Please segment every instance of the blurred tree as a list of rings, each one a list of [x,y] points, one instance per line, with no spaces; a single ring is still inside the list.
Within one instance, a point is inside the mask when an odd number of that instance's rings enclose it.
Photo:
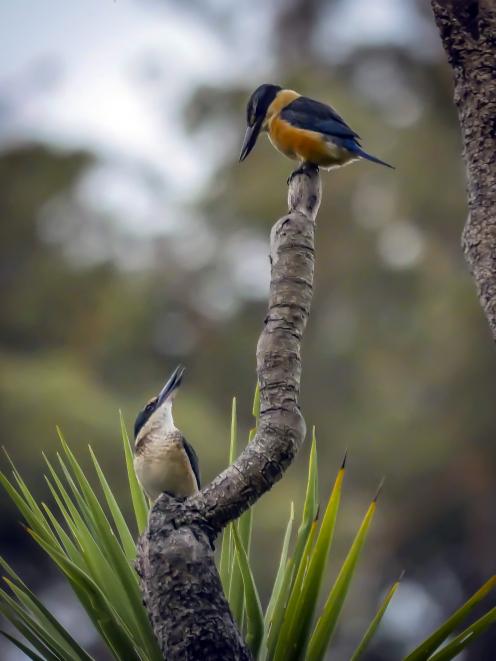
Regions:
[[[414,596],[420,591],[440,618],[469,594],[492,569],[496,526],[491,510],[496,472],[494,437],[494,351],[459,248],[459,238],[466,211],[459,134],[448,67],[441,61],[439,39],[426,2],[389,3],[394,28],[373,41],[361,3],[312,2],[307,16],[298,2],[233,4],[213,1],[179,4],[195,23],[205,23],[228,53],[220,82],[205,78],[177,114],[184,116],[188,150],[201,155],[206,169],[214,162],[213,183],[179,209],[167,206],[168,192],[158,185],[153,213],[167,228],[152,234],[130,229],[122,219],[95,204],[102,178],[90,192],[81,185],[97,163],[94,154],[63,152],[52,147],[4,145],[0,157],[1,342],[0,409],[3,442],[27,475],[41,473],[31,443],[54,450],[53,426],[58,421],[73,444],[93,441],[103,462],[115,462],[117,408],[122,406],[128,421],[179,360],[188,362],[188,387],[178,405],[178,419],[199,450],[206,481],[225,461],[230,396],[238,395],[245,428],[255,379],[253,345],[263,319],[268,270],[266,245],[269,223],[285,206],[285,181],[291,165],[261,141],[251,159],[241,166],[235,164],[243,129],[245,98],[263,79],[282,83],[335,105],[365,139],[370,150],[398,166],[393,174],[362,163],[324,177],[324,201],[319,218],[314,315],[307,334],[302,392],[306,420],[316,424],[321,442],[321,497],[326,497],[331,475],[346,446],[350,449],[351,502],[343,518],[351,527],[338,531],[337,548],[344,549],[365,494],[385,472],[388,479],[370,567],[384,567],[383,556],[391,557],[391,572],[380,581],[385,586],[404,567],[414,587],[404,607],[413,611],[422,602]],[[274,526],[285,517],[288,497],[301,495],[303,456],[279,486],[256,540],[255,569],[263,589],[270,577]],[[386,621],[382,661],[397,660],[405,643],[400,624]],[[154,3],[154,21],[165,20],[179,2]],[[370,606],[359,599],[353,605],[357,630]],[[2,519],[2,533],[13,536],[17,527],[11,514]],[[427,632],[423,615],[418,618],[418,640]],[[344,629],[340,638],[344,650],[353,632]]]

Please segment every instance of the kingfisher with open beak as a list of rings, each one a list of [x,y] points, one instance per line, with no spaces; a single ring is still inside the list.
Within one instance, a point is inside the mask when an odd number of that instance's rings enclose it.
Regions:
[[[365,159],[392,168],[389,164],[369,154],[361,148],[360,138],[331,106],[301,95],[294,91],[270,84],[263,84],[254,91],[247,104],[247,128],[240,156],[242,162],[250,153],[255,145],[260,132],[267,132],[273,146],[289,158],[299,161],[300,166],[293,174],[316,168],[330,169],[342,166],[360,159]]]
[[[173,497],[187,497],[200,490],[200,478],[198,458],[194,450],[174,424],[172,413],[173,400],[181,383],[185,368],[179,365],[172,374],[158,395],[152,398],[138,415],[135,422],[134,466],[137,477],[145,492],[152,501],[156,500],[162,492],[166,492]]]

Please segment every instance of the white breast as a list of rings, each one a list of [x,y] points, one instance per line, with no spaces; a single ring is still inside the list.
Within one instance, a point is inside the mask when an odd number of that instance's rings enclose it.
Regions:
[[[134,466],[138,479],[148,496],[153,501],[162,493],[166,491],[176,496],[187,497],[198,491],[196,479],[191,467],[189,459],[185,452],[181,439],[176,435],[173,437],[157,439],[151,438],[147,439],[146,444],[134,458]]]

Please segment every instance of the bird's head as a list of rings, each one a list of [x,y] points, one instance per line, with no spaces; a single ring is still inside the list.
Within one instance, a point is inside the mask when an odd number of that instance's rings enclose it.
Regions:
[[[247,105],[247,127],[240,155],[240,161],[242,161],[247,157],[254,147],[267,115],[268,108],[279,92],[282,88],[279,86],[271,84],[261,84],[252,94]]]
[[[185,370],[183,366],[179,365],[171,375],[158,395],[152,398],[139,413],[135,421],[134,429],[135,443],[135,447],[146,437],[152,434],[158,436],[167,434],[175,429],[172,416],[172,403],[182,380]]]

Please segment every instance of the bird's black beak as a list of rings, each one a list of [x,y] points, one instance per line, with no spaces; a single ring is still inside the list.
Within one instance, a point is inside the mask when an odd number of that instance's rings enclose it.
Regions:
[[[239,159],[241,163],[241,161],[245,160],[254,147],[261,129],[263,121],[263,117],[261,117],[252,127],[248,126],[245,135]]]
[[[171,395],[181,384],[185,369],[182,365],[179,365],[174,371],[168,380],[159,394],[157,400],[156,408],[160,407]]]

